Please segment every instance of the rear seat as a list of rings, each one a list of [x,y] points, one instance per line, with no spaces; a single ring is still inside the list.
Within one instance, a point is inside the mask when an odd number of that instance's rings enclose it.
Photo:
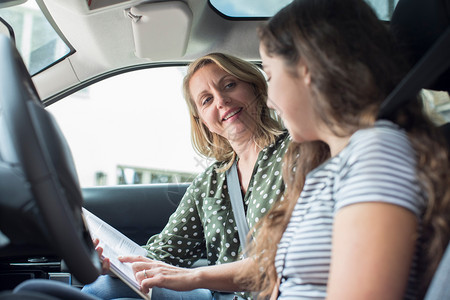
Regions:
[[[448,34],[450,26],[450,1],[446,0],[400,0],[394,12],[391,22],[390,27],[411,60],[412,64],[416,63],[424,56],[427,51],[441,35]],[[450,299],[450,242],[424,298],[426,300],[435,300]],[[450,69],[446,69],[431,85],[422,87],[427,89],[450,92]],[[450,123],[445,123],[441,128],[446,138],[450,150]],[[449,48],[447,57],[442,57],[443,61],[448,61],[450,58],[450,50]]]
[[[390,25],[391,30],[396,37],[410,61],[413,65],[418,62],[435,42],[440,37],[450,28],[450,1],[446,0],[430,0],[426,1],[418,0],[400,0],[397,5],[393,14]],[[427,86],[423,86],[423,88],[433,90],[450,92],[450,69],[448,69],[443,73],[431,84]],[[450,122],[442,125],[441,128],[447,140],[450,150]],[[450,53],[450,48],[447,52]]]

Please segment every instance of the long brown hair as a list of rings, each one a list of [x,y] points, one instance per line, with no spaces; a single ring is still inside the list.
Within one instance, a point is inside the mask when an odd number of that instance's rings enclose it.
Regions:
[[[257,109],[254,120],[256,124],[256,132],[253,133],[253,138],[257,146],[262,148],[274,142],[276,137],[283,132],[281,122],[267,106],[267,84],[263,75],[256,65],[228,54],[220,53],[211,53],[199,58],[190,64],[187,74],[184,78],[183,85],[184,96],[190,113],[191,127],[191,138],[194,149],[201,155],[208,158],[214,158],[219,161],[226,161],[228,162],[223,171],[229,168],[234,160],[235,153],[227,139],[217,134],[210,131],[199,118],[195,103],[192,98],[189,85],[191,79],[194,74],[203,67],[209,64],[215,64],[229,74],[242,81],[249,83],[253,88],[255,98],[251,105],[255,105]]]
[[[279,12],[259,31],[261,43],[268,55],[283,58],[287,72],[296,75],[294,67],[302,57],[310,70],[315,113],[336,136],[348,136],[359,129],[374,126],[381,103],[404,76],[408,67],[401,56],[393,38],[368,5],[363,0],[296,0]],[[424,238],[420,264],[422,291],[427,287],[449,240],[450,234],[449,216],[450,212],[449,157],[444,140],[438,130],[423,111],[420,99],[415,97],[391,115],[390,119],[406,131],[417,155],[417,173],[424,190],[428,195],[426,208],[422,220]],[[269,295],[277,277],[273,262],[278,243],[289,221],[293,209],[302,190],[306,174],[330,157],[329,147],[321,141],[299,143],[291,143],[285,158],[283,175],[287,190],[282,201],[278,202],[258,225],[258,235],[249,252],[256,262],[253,267],[242,273],[238,280],[245,280],[250,290],[259,290],[262,296]]]

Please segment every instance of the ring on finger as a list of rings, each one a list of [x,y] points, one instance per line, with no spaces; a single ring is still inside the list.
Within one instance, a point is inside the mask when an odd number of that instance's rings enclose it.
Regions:
[[[146,275],[146,270],[142,271],[144,272],[144,277],[147,278],[148,278],[147,273]]]

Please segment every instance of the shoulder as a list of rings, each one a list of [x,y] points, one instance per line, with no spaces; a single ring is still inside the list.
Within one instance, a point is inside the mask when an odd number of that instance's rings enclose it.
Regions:
[[[275,142],[265,147],[264,147],[262,151],[266,153],[266,155],[271,156],[283,156],[286,152],[288,148],[288,146],[291,140],[291,138],[288,132],[284,130],[284,132],[277,136]]]
[[[281,134],[276,137],[276,140],[274,144],[273,144],[269,146],[276,147],[280,147],[284,145],[286,145],[287,146],[291,140],[291,137],[288,131],[286,130],[284,130]]]
[[[397,125],[389,121],[381,120],[382,121],[377,121],[374,127],[359,130],[352,135],[349,145],[354,149],[362,149],[371,150],[373,147],[378,149],[381,147],[386,146],[390,149],[395,150],[405,149],[410,151],[412,148],[407,135],[405,131],[403,130]]]
[[[370,160],[370,161],[395,159],[399,163],[406,163],[409,165],[415,165],[415,152],[409,140],[407,133],[395,124],[389,121],[381,120],[383,121],[377,121],[374,127],[359,130],[352,135],[348,145],[341,153],[340,157],[343,162],[350,163],[356,160]]]
[[[217,170],[223,167],[227,162],[223,162],[215,161],[209,165],[204,171],[198,174],[192,182],[188,189],[187,193],[192,193],[200,191],[204,191],[206,187],[210,187],[212,184],[217,185],[222,183],[225,177],[224,173],[217,172]]]
[[[256,163],[257,168],[255,168],[253,176],[253,184],[260,183],[263,179],[267,184],[273,181],[281,183],[281,171],[283,162],[283,158],[288,148],[289,143],[291,139],[289,134],[286,132],[284,132],[277,137],[274,143],[262,149],[259,154],[258,159]]]
[[[342,207],[352,203],[367,202],[384,202],[398,205],[407,208],[417,215],[419,215],[423,205],[423,192],[416,171],[416,156],[406,133],[396,125],[388,121],[380,121],[372,128],[360,130],[351,137],[349,145],[336,158],[331,160],[334,164],[329,168],[337,179],[335,187],[337,194],[337,207]]]
[[[358,166],[367,172],[367,170],[375,171],[380,169],[381,165],[393,170],[395,166],[397,172],[406,172],[412,175],[415,174],[416,158],[415,152],[410,142],[406,132],[391,121],[377,121],[374,127],[360,130],[354,133],[349,142],[348,146],[338,155],[340,163],[342,167],[350,168]]]

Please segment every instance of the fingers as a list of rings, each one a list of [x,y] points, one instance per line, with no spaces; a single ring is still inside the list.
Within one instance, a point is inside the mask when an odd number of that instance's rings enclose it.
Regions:
[[[100,258],[102,257],[103,249],[102,247],[97,246],[95,249],[98,254]]]
[[[188,269],[176,267],[159,261],[155,261],[145,257],[139,256],[121,256],[117,259],[124,263],[130,263],[136,279],[136,281],[140,284],[142,292],[147,293],[152,287],[156,286],[179,290],[191,290],[191,285],[189,282],[190,276],[187,276]]]
[[[145,269],[140,271],[139,271],[135,273],[136,280],[141,284],[142,281],[151,277],[152,276],[149,271],[150,270]]]
[[[103,252],[103,248],[99,246],[100,241],[98,240],[100,239],[97,238],[93,239],[93,244],[98,255],[102,263],[102,274],[104,275],[108,273],[110,269],[110,260],[107,258],[102,256]]]
[[[146,257],[140,256],[120,256],[119,255],[118,260],[122,262],[127,262],[131,263],[136,262],[152,262],[154,261]]]
[[[102,262],[102,274],[104,275],[108,273],[110,269],[110,260],[108,258],[104,258]]]
[[[145,262],[140,261],[134,262],[133,262],[131,266],[135,274],[140,271],[147,270],[147,275],[151,273],[152,274],[156,272],[161,272],[162,269],[166,272],[175,272],[180,268],[173,266],[167,264],[159,261],[155,261],[149,260]]]
[[[155,285],[149,283],[149,280],[147,280],[147,283],[141,282],[140,283],[141,287],[141,291],[145,294],[149,293],[150,289]]]
[[[138,262],[134,262],[131,266],[138,282],[142,281],[145,278],[150,277],[150,270],[156,267],[155,266],[153,263]],[[145,269],[146,273],[143,272]]]
[[[166,272],[167,272],[166,268],[165,268],[163,263],[155,261],[150,263],[142,262],[136,262],[132,263],[132,267],[134,274],[135,272],[135,277],[139,284],[141,284],[144,280],[152,278],[157,275],[161,275],[161,273]]]
[[[157,261],[152,260],[146,257],[140,256],[120,256],[117,258],[120,262],[125,263],[130,263],[136,279],[139,283],[144,279],[149,277],[149,274],[148,276],[150,270],[159,267],[157,266],[165,265],[164,263]],[[147,273],[142,272],[146,269]]]
[[[193,270],[189,269],[175,267],[168,265],[160,265],[150,269],[145,269],[140,271],[136,273],[136,278],[140,285],[141,289],[144,293],[148,293],[149,289],[154,288],[152,287],[156,286],[163,288],[167,288],[172,290],[183,291],[190,290],[198,288],[194,282]]]
[[[94,247],[99,256],[100,260],[101,258],[102,260],[103,248],[99,246],[100,241],[97,238],[93,240]]]
[[[141,287],[142,292],[146,294],[148,293],[150,289],[157,285],[159,280],[154,277],[156,274],[150,270],[145,269],[136,273],[136,278]]]

